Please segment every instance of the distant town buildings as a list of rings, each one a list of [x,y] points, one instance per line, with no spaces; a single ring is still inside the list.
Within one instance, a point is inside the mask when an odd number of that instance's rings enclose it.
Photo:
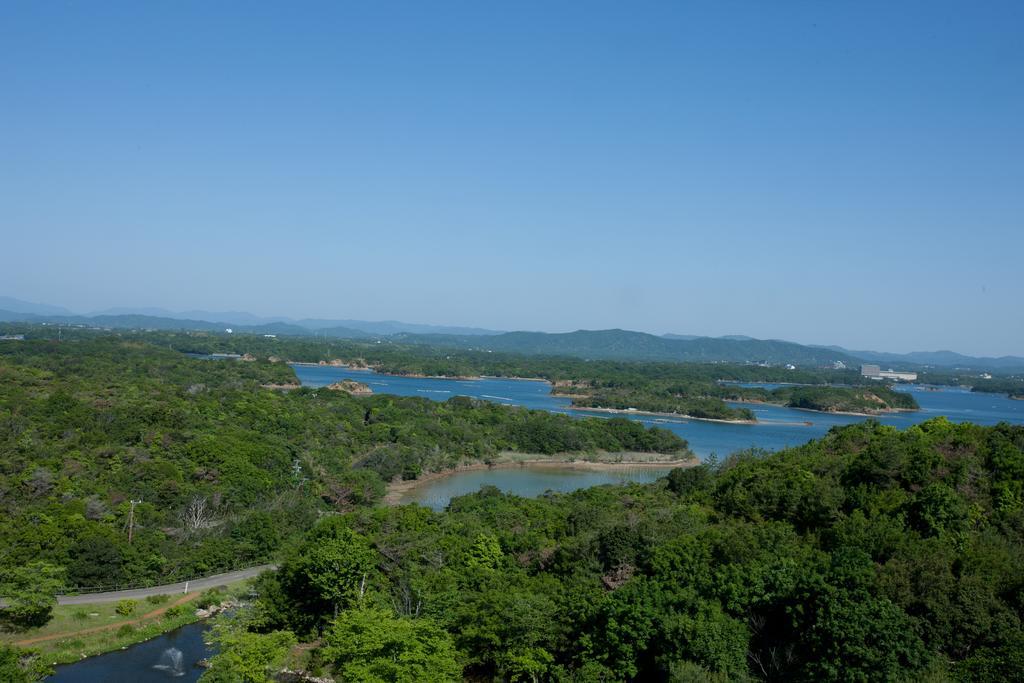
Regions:
[[[838,370],[845,370],[847,367],[845,363],[841,360],[833,361],[833,369]]]
[[[25,338],[23,334],[7,334],[3,335],[0,335],[0,341],[23,341]]]
[[[890,379],[900,381],[917,381],[917,373],[913,372],[899,372],[891,369],[885,370],[881,370],[880,366],[876,364],[861,364],[861,375],[868,378],[881,380],[884,379]]]

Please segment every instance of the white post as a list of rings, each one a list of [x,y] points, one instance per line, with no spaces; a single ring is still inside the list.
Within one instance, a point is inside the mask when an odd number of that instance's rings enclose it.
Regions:
[[[188,591],[189,581],[186,581],[185,584],[184,593],[186,593],[187,595]]]

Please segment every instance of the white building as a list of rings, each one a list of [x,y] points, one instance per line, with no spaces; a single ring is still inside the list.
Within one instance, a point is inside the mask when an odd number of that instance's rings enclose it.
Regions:
[[[863,364],[861,367],[861,375],[868,378],[881,380],[884,379],[890,379],[898,381],[906,381],[911,382],[917,380],[917,373],[913,372],[907,372],[895,371],[890,368],[887,370],[881,370],[880,366],[876,364]]]

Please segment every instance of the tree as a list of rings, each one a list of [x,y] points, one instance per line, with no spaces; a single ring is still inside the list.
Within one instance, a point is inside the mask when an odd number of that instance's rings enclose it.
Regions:
[[[7,683],[33,683],[43,680],[53,672],[52,668],[47,666],[41,661],[36,653],[32,651],[18,649],[0,642],[0,681]]]
[[[182,523],[186,534],[190,534],[207,528],[211,525],[212,517],[212,511],[205,496],[197,496],[192,498],[184,510],[181,515]]]
[[[295,608],[288,622],[298,624],[307,631],[323,624],[324,620],[357,603],[366,593],[379,555],[370,546],[367,539],[346,526],[343,520],[331,518],[317,526],[306,543],[282,565],[279,574],[280,587]]]
[[[710,487],[713,475],[713,469],[705,463],[689,468],[675,468],[668,474],[668,488],[682,498],[699,492],[707,491]]]
[[[274,675],[283,665],[289,652],[296,644],[296,637],[289,631],[276,631],[264,634],[254,633],[242,629],[229,627],[215,632],[214,638],[220,647],[219,653],[211,659],[210,668],[203,678],[204,683],[264,683],[274,679]]]
[[[340,676],[343,681],[407,683],[417,683],[421,681],[457,681],[462,679],[462,670],[450,635],[430,619],[397,618],[389,611],[376,608],[360,608],[342,612],[326,632],[320,654]]]
[[[53,608],[56,604],[56,595],[64,587],[65,573],[63,569],[43,562],[33,562],[24,566],[7,568],[0,574],[0,595],[7,601],[7,606],[0,611],[0,622],[12,630],[24,630],[43,626],[50,620]]]

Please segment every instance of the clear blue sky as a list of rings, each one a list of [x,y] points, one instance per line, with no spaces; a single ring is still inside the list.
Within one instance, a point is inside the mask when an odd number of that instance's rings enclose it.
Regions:
[[[88,311],[119,305],[246,310],[259,314],[377,319],[555,331],[619,327],[662,333],[739,334],[897,351],[944,348],[979,354],[1024,354],[1024,1],[1005,2],[601,2],[412,3],[8,2],[0,5],[0,294]]]

